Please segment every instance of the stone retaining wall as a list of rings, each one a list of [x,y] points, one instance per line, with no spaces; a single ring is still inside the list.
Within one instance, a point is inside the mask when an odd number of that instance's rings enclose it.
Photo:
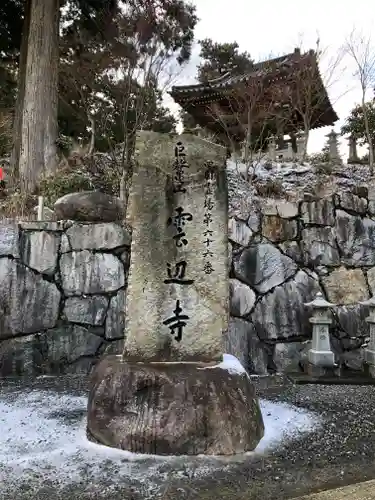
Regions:
[[[269,372],[298,369],[299,362],[308,348],[311,331],[309,320],[310,313],[302,304],[313,299],[318,291],[335,304],[331,341],[338,360],[357,370],[361,367],[362,347],[368,338],[367,308],[358,303],[375,294],[375,198],[370,197],[366,188],[355,194],[349,190],[321,199],[308,197],[298,203],[254,198],[250,201],[241,195],[242,209],[230,212],[229,228],[231,263],[230,279],[231,311],[230,327],[226,337],[226,351],[237,356],[251,372],[261,374]],[[26,222],[0,224],[0,375],[22,373],[53,373],[87,371],[103,352],[122,352],[127,273],[129,261],[130,236],[126,229],[115,223],[90,224],[67,222]],[[232,192],[231,207],[239,195]]]
[[[124,313],[126,293],[126,280],[129,261],[130,236],[124,228],[114,223],[92,224],[65,222],[25,222],[0,225],[0,375],[77,372],[89,370],[94,362],[106,349],[112,352],[120,352],[124,329]]]
[[[272,371],[298,370],[299,361],[310,346],[305,342],[311,337],[311,328],[308,320],[310,312],[302,305],[314,298],[317,292],[321,291],[327,300],[336,304],[333,313],[334,323],[331,332],[331,343],[338,360],[353,369],[360,369],[363,348],[368,336],[368,326],[365,320],[369,310],[360,304],[375,293],[375,202],[368,198],[368,190],[362,189],[361,196],[345,191],[323,199],[316,199],[310,196],[299,202],[288,202],[257,199],[246,218],[243,213],[230,219],[229,225],[232,254],[232,262],[230,288],[231,292],[231,317],[229,334],[227,338],[227,351],[241,353],[241,360],[251,371],[262,374]]]

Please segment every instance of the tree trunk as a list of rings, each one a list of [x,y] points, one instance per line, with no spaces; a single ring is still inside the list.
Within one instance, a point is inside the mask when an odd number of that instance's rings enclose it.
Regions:
[[[11,159],[10,158],[12,176],[15,178],[19,178],[19,163],[21,148],[21,137],[22,117],[25,93],[26,71],[26,66],[28,46],[31,0],[25,0],[25,10],[23,28],[20,51],[17,82],[17,95],[13,125],[13,141]]]
[[[249,107],[247,114],[247,125],[245,143],[245,147],[244,162],[246,166],[246,173],[245,180],[249,181],[249,169],[250,163],[252,160],[251,140],[252,134],[252,121],[251,110]]]
[[[301,157],[302,161],[305,161],[307,156],[307,150],[309,137],[310,127],[310,121],[308,120],[304,120],[304,134],[303,149]]]
[[[124,148],[124,152],[122,162],[122,173],[120,181],[120,192],[119,194],[120,200],[124,202],[124,210],[126,213],[128,202],[130,187],[131,182],[133,173],[133,168],[132,155],[130,149],[130,145],[127,141],[127,145]]]
[[[364,121],[366,137],[369,145],[369,165],[371,172],[373,172],[374,166],[374,157],[373,144],[371,135],[370,131],[368,115],[366,106],[365,101],[365,91],[363,91],[362,96],[362,105]]]
[[[31,0],[30,21],[26,68],[26,77],[22,118],[21,141],[21,149],[19,165],[22,189],[31,193],[36,186],[42,173],[55,171],[57,166],[57,153],[56,149],[57,129],[58,77],[59,43],[59,0]]]
[[[88,115],[88,119],[90,123],[91,129],[91,133],[90,144],[88,152],[88,155],[89,157],[93,156],[94,151],[95,147],[95,122],[94,118],[90,115]]]

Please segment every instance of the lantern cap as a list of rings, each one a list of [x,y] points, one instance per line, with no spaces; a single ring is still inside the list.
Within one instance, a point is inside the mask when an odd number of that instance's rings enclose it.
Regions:
[[[316,295],[315,299],[313,301],[303,304],[307,307],[311,307],[315,309],[325,309],[336,306],[335,305],[325,300],[322,293],[319,291]]]

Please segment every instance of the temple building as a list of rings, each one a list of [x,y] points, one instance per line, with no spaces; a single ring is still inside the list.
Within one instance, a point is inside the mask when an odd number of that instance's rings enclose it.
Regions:
[[[191,115],[198,126],[212,133],[223,143],[239,150],[244,143],[254,151],[272,149],[277,152],[284,152],[294,156],[303,146],[306,152],[307,141],[303,134],[319,127],[332,126],[338,119],[330,101],[320,74],[315,51],[311,50],[302,54],[298,48],[293,53],[254,64],[249,72],[241,74],[234,68],[224,72],[221,76],[213,80],[186,86],[174,86],[170,93],[174,100],[187,112]]]

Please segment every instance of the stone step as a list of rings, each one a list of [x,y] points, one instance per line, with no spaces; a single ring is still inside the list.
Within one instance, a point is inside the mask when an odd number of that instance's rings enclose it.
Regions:
[[[318,493],[297,498],[296,500],[350,500],[375,500],[375,480],[374,480],[364,482],[344,487]]]
[[[343,372],[340,376],[327,374],[320,376],[314,376],[304,373],[288,373],[287,376],[292,383],[301,385],[304,384],[311,384],[334,385],[375,385],[375,378],[369,377],[363,372],[352,372],[348,373]]]

